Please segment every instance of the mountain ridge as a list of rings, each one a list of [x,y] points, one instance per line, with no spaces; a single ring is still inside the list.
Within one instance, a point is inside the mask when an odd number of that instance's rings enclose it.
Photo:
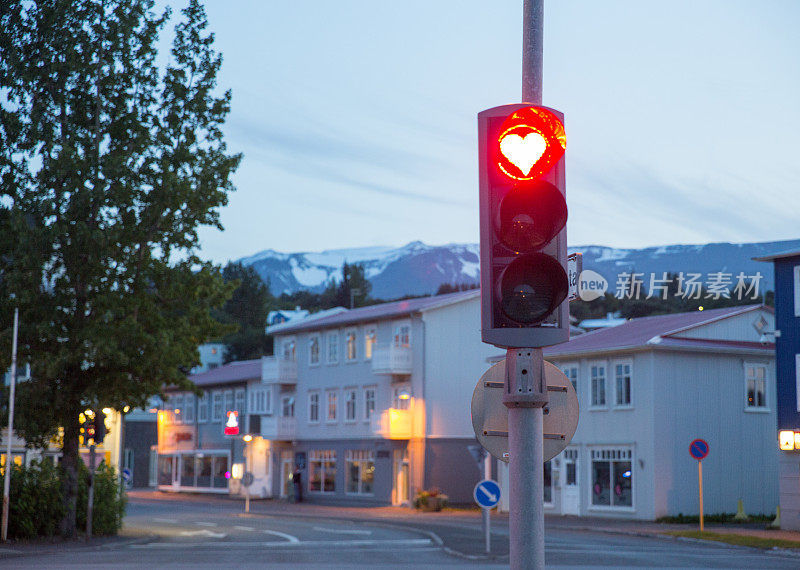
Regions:
[[[343,262],[363,264],[366,276],[372,284],[372,297],[383,299],[391,299],[409,295],[434,294],[441,284],[477,284],[479,280],[479,245],[475,243],[453,243],[441,245],[427,245],[420,241],[413,241],[400,247],[380,246],[334,249],[317,252],[301,252],[289,253],[266,249],[236,261],[253,268],[276,295],[304,290],[320,293],[332,279],[340,280]],[[701,273],[705,276],[717,272],[730,273],[734,283],[739,272],[749,276],[761,273],[761,292],[775,288],[771,264],[753,261],[752,258],[792,249],[800,249],[800,239],[763,242],[688,244],[676,244],[638,248],[615,248],[597,245],[569,246],[569,253],[578,252],[583,253],[583,268],[595,271],[607,279],[611,293],[622,273],[642,273],[646,284],[652,273],[657,280],[665,272]]]

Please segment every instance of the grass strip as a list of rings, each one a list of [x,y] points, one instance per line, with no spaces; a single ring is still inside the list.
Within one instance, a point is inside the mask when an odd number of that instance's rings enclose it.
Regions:
[[[673,536],[715,541],[735,545],[745,546],[766,549],[770,549],[775,547],[782,548],[800,548],[800,542],[785,539],[769,538],[740,534],[733,534],[694,530],[684,530],[680,531],[671,531],[664,533]]]

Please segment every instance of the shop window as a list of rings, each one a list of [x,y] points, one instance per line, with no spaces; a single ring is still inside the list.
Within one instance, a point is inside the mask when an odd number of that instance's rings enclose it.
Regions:
[[[349,450],[346,455],[347,493],[354,494],[373,494],[374,466],[373,452],[368,450]]]
[[[336,455],[334,450],[310,450],[309,455],[308,464],[309,476],[308,489],[310,492],[331,493],[335,492],[336,466]]]
[[[591,453],[592,461],[592,505],[604,507],[633,507],[633,486],[632,453],[631,449],[593,449]]]

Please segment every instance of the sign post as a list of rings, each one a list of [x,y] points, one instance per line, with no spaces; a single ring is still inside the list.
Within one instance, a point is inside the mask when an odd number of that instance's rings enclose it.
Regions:
[[[474,500],[482,509],[484,523],[485,539],[485,551],[488,555],[491,551],[490,536],[490,510],[496,506],[499,502],[501,494],[500,484],[488,478],[478,482],[474,488],[473,493]]]
[[[699,517],[700,531],[704,532],[703,496],[702,460],[709,454],[709,445],[704,439],[694,439],[690,445],[690,455],[698,461],[699,502]]]

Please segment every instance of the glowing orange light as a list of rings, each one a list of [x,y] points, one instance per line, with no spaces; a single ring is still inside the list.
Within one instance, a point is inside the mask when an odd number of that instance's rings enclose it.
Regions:
[[[497,139],[497,165],[509,177],[516,180],[530,180],[542,176],[563,156],[566,146],[566,139],[563,123],[549,110],[537,107],[528,107],[517,110],[507,117],[501,126],[500,133]]]

